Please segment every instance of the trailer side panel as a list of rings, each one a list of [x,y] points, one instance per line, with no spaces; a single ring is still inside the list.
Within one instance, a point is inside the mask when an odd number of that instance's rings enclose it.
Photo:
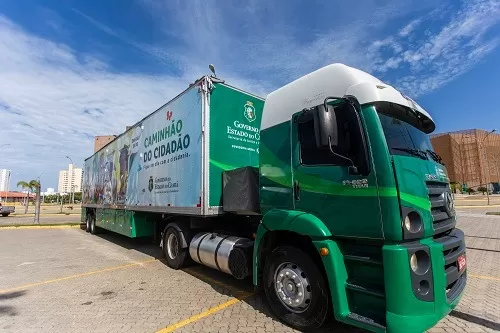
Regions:
[[[261,123],[264,100],[221,83],[217,83],[211,93],[210,98],[209,153],[209,206],[213,208],[222,207],[222,172],[246,166],[258,167],[259,161],[260,123]]]
[[[178,98],[167,104],[149,116],[85,161],[84,184],[84,206],[92,207],[134,210],[165,211],[178,209],[199,211],[201,187],[201,149],[202,125],[201,96],[197,86],[193,86]]]

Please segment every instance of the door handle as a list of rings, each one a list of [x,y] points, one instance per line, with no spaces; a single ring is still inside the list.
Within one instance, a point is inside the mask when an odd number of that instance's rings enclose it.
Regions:
[[[295,200],[299,201],[300,199],[300,188],[299,183],[296,179],[296,181],[294,181],[294,188],[293,186],[294,196]]]

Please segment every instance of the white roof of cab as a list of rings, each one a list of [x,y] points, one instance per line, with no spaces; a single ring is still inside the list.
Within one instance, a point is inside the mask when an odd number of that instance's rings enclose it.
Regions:
[[[430,115],[411,99],[384,82],[365,72],[342,64],[337,63],[323,67],[292,82],[270,93],[266,98],[261,126],[262,130],[290,120],[293,114],[305,108],[313,107],[323,103],[325,98],[330,96],[341,97],[348,95],[355,96],[361,104],[379,101],[391,102],[412,108],[432,120]]]

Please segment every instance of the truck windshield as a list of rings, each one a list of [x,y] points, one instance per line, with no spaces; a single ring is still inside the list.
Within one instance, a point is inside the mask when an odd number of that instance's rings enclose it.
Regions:
[[[414,112],[405,108],[394,108],[375,106],[380,119],[388,146],[391,154],[418,157],[424,159],[430,158],[440,163],[440,159],[434,151],[428,135],[418,128],[420,120]]]

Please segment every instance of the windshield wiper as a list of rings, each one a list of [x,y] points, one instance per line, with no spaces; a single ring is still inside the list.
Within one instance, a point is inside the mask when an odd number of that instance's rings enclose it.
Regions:
[[[393,150],[397,150],[406,152],[410,154],[421,158],[422,159],[428,160],[426,152],[421,150],[408,148],[399,148],[395,147],[397,148],[392,148]]]
[[[427,149],[426,151],[430,154],[433,160],[441,164],[443,164],[442,162],[442,158],[435,152],[431,150]]]

